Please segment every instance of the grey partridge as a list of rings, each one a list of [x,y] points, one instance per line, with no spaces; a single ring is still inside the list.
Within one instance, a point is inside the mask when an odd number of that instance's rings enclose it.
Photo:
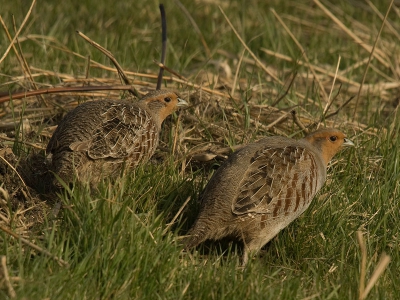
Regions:
[[[124,100],[103,100],[87,102],[78,106],[67,114],[56,129],[49,142],[46,150],[51,170],[67,183],[72,182],[75,174],[79,181],[95,183],[103,176],[112,175],[120,172],[124,168],[133,168],[149,159],[154,153],[158,144],[161,125],[165,118],[179,107],[186,106],[187,102],[181,99],[176,92],[164,90],[157,90],[147,94],[143,98],[136,102]]]
[[[325,183],[327,165],[334,155],[344,146],[351,146],[355,145],[341,132],[334,129],[320,129],[299,140],[282,137],[268,137],[248,145],[231,155],[218,169],[206,186],[201,196],[201,207],[200,212],[193,226],[189,231],[184,243],[188,249],[194,247],[208,239],[216,240],[229,236],[243,241],[244,245],[242,264],[246,264],[250,254],[258,251],[284,228],[303,213],[309,206],[313,198]]]

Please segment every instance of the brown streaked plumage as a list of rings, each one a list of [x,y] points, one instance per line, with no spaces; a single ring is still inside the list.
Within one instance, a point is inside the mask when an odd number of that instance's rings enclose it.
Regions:
[[[87,102],[78,106],[67,114],[58,126],[49,142],[46,150],[48,154],[51,170],[67,183],[72,182],[74,175],[81,181],[95,183],[103,176],[112,175],[120,172],[123,166],[127,168],[133,168],[149,159],[154,153],[158,144],[161,125],[165,118],[180,106],[186,106],[187,102],[179,98],[177,93],[165,90],[158,90],[149,93],[137,102],[132,102],[124,100],[103,100]]]
[[[207,185],[201,196],[201,209],[198,217],[184,241],[187,248],[194,247],[208,239],[217,240],[229,235],[244,242],[243,266],[247,263],[249,254],[257,251],[308,208],[313,198],[323,185],[326,179],[326,169],[327,165],[334,155],[344,146],[354,145],[343,133],[335,129],[321,129],[299,140],[282,137],[268,137],[247,146],[232,154],[216,172]]]

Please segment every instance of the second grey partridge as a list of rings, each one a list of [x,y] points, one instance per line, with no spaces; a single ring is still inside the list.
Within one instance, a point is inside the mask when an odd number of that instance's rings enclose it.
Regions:
[[[184,241],[187,248],[192,248],[208,239],[216,240],[229,236],[242,240],[244,244],[242,264],[246,264],[250,254],[258,251],[284,228],[304,212],[310,204],[313,198],[325,183],[327,165],[334,155],[344,146],[351,146],[355,145],[341,132],[334,129],[320,129],[299,140],[282,137],[268,137],[247,146],[232,154],[218,169],[206,186],[201,197],[201,207],[199,215]]]
[[[75,174],[79,181],[96,183],[102,175],[110,175],[120,172],[124,168],[132,168],[148,160],[154,153],[158,144],[161,125],[165,118],[179,107],[186,106],[187,102],[183,100],[174,92],[163,90],[157,90],[147,94],[137,102],[122,100],[103,100],[87,102],[78,106],[67,114],[56,129],[49,142],[46,150],[50,163],[50,169],[60,177],[66,183],[72,182]]]

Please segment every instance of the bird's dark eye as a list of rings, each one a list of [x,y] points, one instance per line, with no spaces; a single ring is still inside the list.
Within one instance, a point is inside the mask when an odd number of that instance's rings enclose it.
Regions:
[[[331,139],[329,140],[333,142],[337,140],[337,136],[332,136],[328,139]]]
[[[164,101],[168,103],[169,101],[170,103],[171,99],[170,97],[166,97],[165,99],[164,97]]]

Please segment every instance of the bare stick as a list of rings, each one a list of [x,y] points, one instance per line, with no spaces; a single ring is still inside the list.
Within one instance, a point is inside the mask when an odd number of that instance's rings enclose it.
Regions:
[[[1,58],[0,60],[0,64],[1,64],[7,55],[13,45],[15,41],[16,40],[28,19],[31,13],[36,2],[36,0],[33,0],[29,9],[20,27],[12,40],[10,44],[6,50],[4,54]]]
[[[41,253],[46,255],[52,258],[62,265],[67,267],[68,269],[69,265],[69,264],[65,261],[55,255],[31,242],[24,238],[23,238],[9,229],[0,224],[0,230],[1,230],[17,239],[18,239],[25,244]]]
[[[365,68],[365,69],[362,80],[357,96],[354,110],[353,115],[352,121],[354,121],[356,113],[358,108],[361,91],[366,78],[367,72],[372,58],[374,53],[375,48],[380,37],[382,31],[386,23],[386,20],[393,4],[394,0],[392,0],[388,8],[385,16],[380,29],[376,38],[373,46],[371,50],[367,64]]]
[[[334,112],[325,116],[324,118],[325,120],[339,113],[339,111],[349,103],[350,103],[352,99],[354,99],[355,96],[350,97],[345,103],[344,103]]]
[[[155,59],[154,61],[160,68],[161,69],[165,70],[174,75],[180,79],[188,81],[188,79],[181,75],[176,72],[168,67],[164,64],[156,61]]]
[[[309,133],[309,131],[300,120],[297,115],[296,111],[294,110],[291,111],[291,112],[293,120],[297,126],[298,125],[305,133]]]
[[[1,263],[3,271],[4,279],[5,282],[7,287],[10,298],[15,298],[16,296],[15,290],[14,289],[10,281],[10,278],[8,272],[6,260],[6,256],[1,256]]]
[[[121,67],[111,52],[92,40],[88,37],[79,31],[76,31],[79,36],[89,43],[108,57],[114,65],[118,72],[118,73],[123,81],[126,85],[130,85],[130,81]],[[131,87],[131,88],[127,90],[137,97],[140,97],[140,95],[136,89],[132,86]]]
[[[167,47],[167,26],[165,10],[163,4],[160,4],[159,7],[161,16],[162,32],[162,43],[161,62],[163,64],[165,64],[166,53]],[[158,76],[156,90],[158,90],[161,88],[163,75],[164,69],[160,67],[159,74]]]
[[[291,80],[286,90],[285,89],[285,93],[277,99],[271,104],[272,107],[276,106],[281,100],[285,98],[294,82],[295,79],[297,75],[297,71],[295,71]]]

